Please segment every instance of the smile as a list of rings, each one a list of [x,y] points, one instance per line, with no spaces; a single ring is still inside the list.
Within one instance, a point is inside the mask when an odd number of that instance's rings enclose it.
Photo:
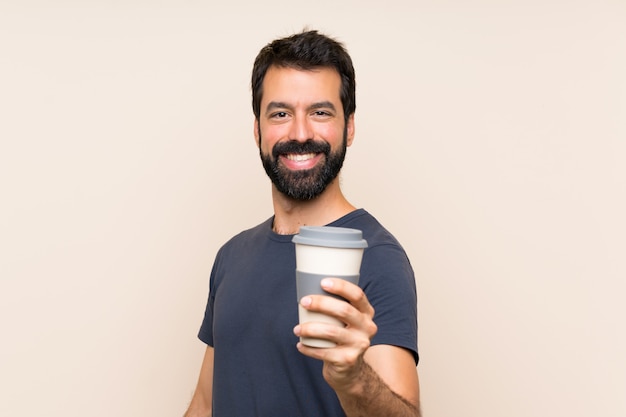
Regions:
[[[287,169],[300,171],[301,170],[306,170],[314,168],[318,164],[322,158],[324,154],[320,153],[308,152],[310,153],[285,153],[280,156],[282,163]]]
[[[305,154],[289,154],[285,155],[286,158],[292,161],[300,162],[309,160],[314,158],[317,155],[314,153],[309,153]]]

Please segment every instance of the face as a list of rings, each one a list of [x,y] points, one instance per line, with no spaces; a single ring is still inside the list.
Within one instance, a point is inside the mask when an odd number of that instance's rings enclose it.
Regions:
[[[352,115],[345,121],[340,95],[341,80],[339,74],[333,69],[325,68],[304,71],[291,68],[271,67],[267,72],[263,82],[263,91],[259,119],[255,121],[255,136],[265,170],[278,191],[291,198],[298,200],[310,200],[320,195],[337,176],[342,166],[347,147],[351,145],[354,135],[354,119]]]

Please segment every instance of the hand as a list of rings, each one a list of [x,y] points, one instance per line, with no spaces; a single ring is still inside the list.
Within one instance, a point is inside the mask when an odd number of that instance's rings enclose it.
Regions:
[[[346,327],[340,327],[335,325],[315,322],[300,324],[293,329],[296,336],[324,339],[336,343],[336,347],[330,348],[313,348],[298,343],[297,347],[300,352],[306,355],[324,361],[323,374],[326,381],[336,390],[348,391],[356,376],[363,372],[364,366],[363,355],[369,347],[371,338],[377,333],[377,327],[373,321],[374,310],[361,288],[345,280],[334,278],[326,278],[321,281],[322,288],[326,291],[343,297],[347,302],[323,295],[314,295],[303,297],[300,304],[308,310],[323,313],[334,317],[344,323]]]

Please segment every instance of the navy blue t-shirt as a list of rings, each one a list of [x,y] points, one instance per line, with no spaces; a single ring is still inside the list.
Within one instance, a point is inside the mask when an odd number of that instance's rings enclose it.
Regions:
[[[273,217],[261,224],[234,237],[219,250],[210,276],[210,291],[204,319],[198,337],[214,349],[213,417],[268,417],[299,416],[324,417],[345,416],[335,393],[322,377],[322,362],[302,355],[295,346],[299,339],[292,332],[298,321],[298,310],[295,281],[295,247],[292,241],[293,235],[279,235],[272,231]],[[395,238],[372,216],[363,209],[358,209],[328,225],[360,229],[369,244],[363,255],[359,284],[376,311],[374,319],[379,331],[372,340],[372,345],[385,344],[403,347],[412,351],[417,365],[417,304],[414,274],[406,254]]]

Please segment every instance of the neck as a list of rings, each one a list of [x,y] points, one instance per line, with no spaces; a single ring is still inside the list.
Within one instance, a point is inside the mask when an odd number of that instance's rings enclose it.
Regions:
[[[298,233],[300,226],[322,226],[328,224],[353,211],[356,208],[350,203],[346,199],[339,188],[338,179],[335,179],[326,189],[321,195],[312,200],[306,201],[301,201],[292,199],[279,192],[273,185],[272,188],[272,197],[275,215],[273,229],[277,234],[294,234]]]

